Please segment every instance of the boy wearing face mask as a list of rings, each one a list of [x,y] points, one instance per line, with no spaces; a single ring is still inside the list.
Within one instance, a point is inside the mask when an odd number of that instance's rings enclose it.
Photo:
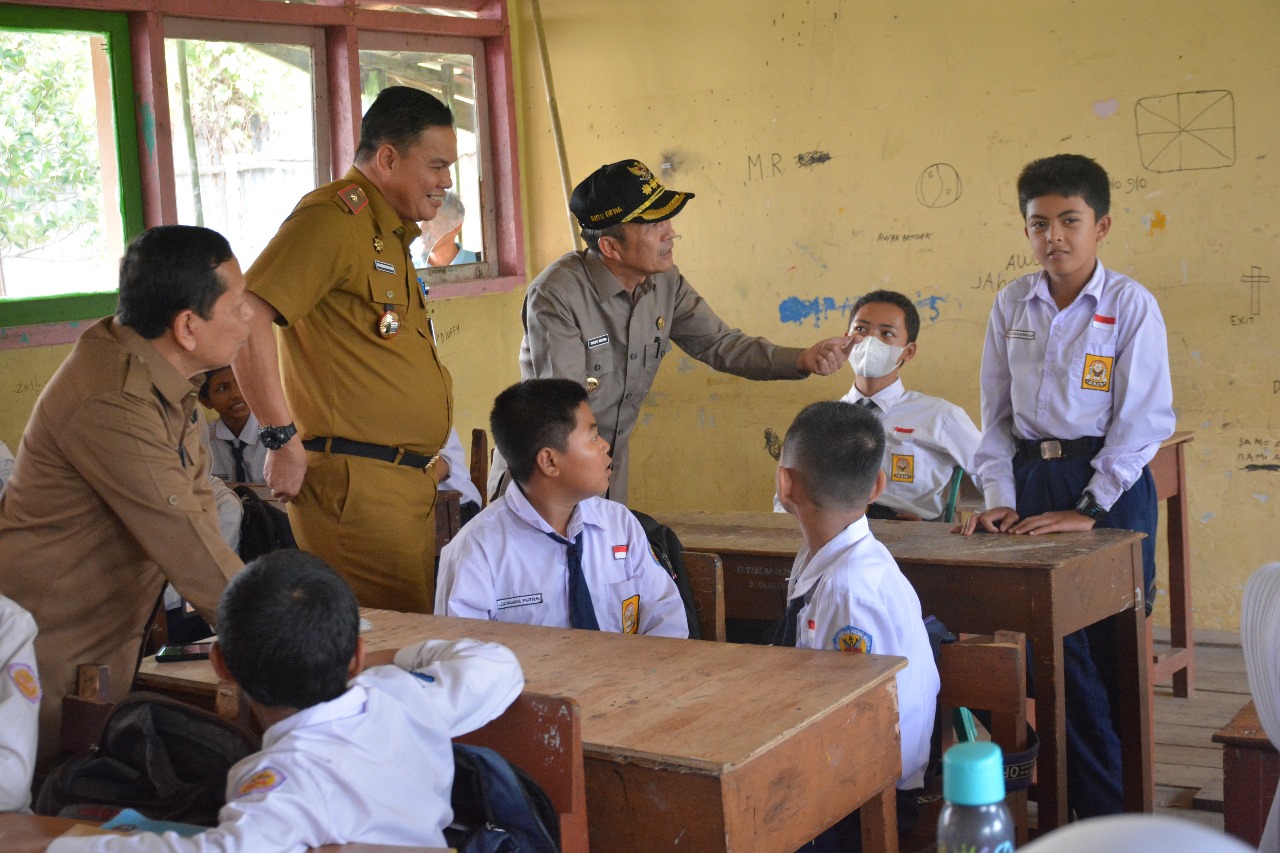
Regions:
[[[971,473],[980,434],[965,410],[943,399],[904,389],[899,373],[916,353],[920,319],[915,305],[901,293],[878,289],[859,298],[854,305],[848,335],[855,341],[849,360],[855,375],[854,385],[841,400],[868,408],[879,418],[886,432],[886,448],[882,468],[888,481],[885,490],[868,509],[868,517],[911,520],[935,520],[943,515],[949,482],[956,465]]]

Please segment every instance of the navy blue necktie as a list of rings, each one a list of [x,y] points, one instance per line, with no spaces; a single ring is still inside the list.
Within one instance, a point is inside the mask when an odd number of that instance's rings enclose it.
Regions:
[[[600,630],[592,602],[590,591],[582,568],[583,532],[579,533],[572,542],[554,533],[545,533],[555,541],[567,547],[570,627],[593,630]]]
[[[797,631],[796,625],[800,611],[805,606],[804,595],[789,600],[786,613],[776,630],[772,645],[784,647],[796,647]]]
[[[246,443],[238,439],[233,439],[228,441],[233,457],[235,482],[249,482],[245,465],[244,452],[244,448]]]

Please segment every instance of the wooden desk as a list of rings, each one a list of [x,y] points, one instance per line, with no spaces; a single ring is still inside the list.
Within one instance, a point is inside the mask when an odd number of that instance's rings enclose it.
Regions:
[[[867,850],[897,850],[894,785],[901,771],[895,675],[906,663],[902,658],[761,647],[537,627],[364,609],[374,628],[364,635],[368,649],[400,648],[422,639],[470,637],[504,643],[517,652],[525,672],[527,690],[575,697],[581,705],[589,832],[593,849],[724,851],[789,853],[849,812],[863,806],[864,845]],[[148,658],[141,667],[139,683],[147,689],[213,689],[215,680],[207,661],[159,664]]]
[[[1188,505],[1186,478],[1185,447],[1195,438],[1193,433],[1184,431],[1176,433],[1164,442],[1149,466],[1152,473],[1158,500],[1166,501],[1166,528],[1168,559],[1168,584],[1170,601],[1171,647],[1167,652],[1153,656],[1149,672],[1150,683],[1154,685],[1172,676],[1174,696],[1187,699],[1194,691],[1194,644],[1192,619]]]
[[[89,828],[95,825],[69,819],[17,814],[0,813],[0,849],[8,853],[42,853],[51,842],[77,827]],[[449,849],[363,844],[344,844],[310,848],[317,853],[450,853]]]
[[[1223,799],[1225,831],[1254,847],[1259,845],[1265,825],[1280,779],[1280,756],[1262,728],[1254,703],[1251,699],[1229,723],[1213,736],[1213,741],[1223,744]]]
[[[919,595],[926,614],[936,615],[950,630],[982,634],[1003,630],[1023,632],[1033,644],[1032,668],[1036,692],[1036,726],[1041,742],[1038,771],[1038,818],[1041,831],[1063,825],[1067,820],[1065,742],[1065,717],[1063,636],[1109,617],[1116,627],[1122,700],[1116,713],[1119,736],[1124,748],[1124,786],[1127,811],[1152,812],[1154,792],[1140,542],[1142,533],[1108,530],[1038,536],[979,534],[966,538],[951,533],[948,524],[872,520],[872,531],[891,552]],[[657,520],[673,529],[686,549],[716,553],[723,559],[727,618],[779,620],[785,611],[786,580],[802,540],[795,518],[781,513],[692,513],[655,513]]]

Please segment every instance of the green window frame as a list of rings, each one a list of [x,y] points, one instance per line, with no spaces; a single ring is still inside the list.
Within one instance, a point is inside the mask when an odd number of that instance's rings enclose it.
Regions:
[[[55,8],[0,5],[0,29],[31,32],[80,33],[101,36],[105,41],[109,59],[122,221],[126,244],[144,228],[140,165],[135,118],[135,101],[128,21],[126,14]],[[114,314],[117,301],[116,292],[62,294],[50,296],[0,299],[0,328],[90,319]]]

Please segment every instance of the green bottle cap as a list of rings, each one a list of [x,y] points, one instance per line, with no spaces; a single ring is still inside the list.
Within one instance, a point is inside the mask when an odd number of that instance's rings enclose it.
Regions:
[[[1005,788],[1002,751],[997,744],[984,741],[975,741],[957,744],[948,750],[943,756],[943,792],[946,802],[964,806],[982,806],[1001,802],[1005,796]]]

